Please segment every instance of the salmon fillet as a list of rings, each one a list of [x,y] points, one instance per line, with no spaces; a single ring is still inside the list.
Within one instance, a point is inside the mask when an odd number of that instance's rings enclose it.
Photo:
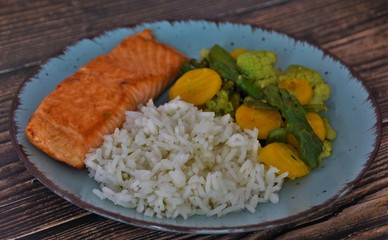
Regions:
[[[51,157],[79,169],[84,168],[84,158],[90,149],[98,147],[102,144],[104,135],[112,133],[114,129],[121,126],[125,119],[125,112],[129,110],[136,110],[138,105],[146,103],[149,99],[158,96],[170,83],[177,75],[182,64],[188,60],[184,55],[166,44],[156,41],[150,30],[146,30],[126,38],[107,54],[99,56],[80,68],[76,73],[62,81],[53,92],[44,98],[30,119],[25,130],[26,135],[31,143]]]

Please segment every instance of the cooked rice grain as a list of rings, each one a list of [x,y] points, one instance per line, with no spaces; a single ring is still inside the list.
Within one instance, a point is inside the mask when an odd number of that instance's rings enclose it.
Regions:
[[[211,216],[215,215],[220,216],[228,213],[245,209],[251,212],[255,212],[257,205],[262,202],[278,203],[279,199],[278,193],[287,174],[277,175],[278,170],[274,168],[267,168],[259,162],[257,155],[260,145],[257,139],[258,129],[242,131],[229,115],[217,117],[211,112],[203,112],[192,105],[175,98],[167,104],[156,107],[151,99],[146,105],[139,108],[139,112],[127,112],[126,119],[122,129],[116,129],[113,134],[105,136],[103,145],[97,149],[92,149],[86,157],[86,165],[90,172],[90,176],[100,183],[100,188],[92,191],[102,199],[108,199],[116,204],[129,208],[135,208],[137,212],[150,216],[173,218],[180,216],[186,218],[196,214]]]

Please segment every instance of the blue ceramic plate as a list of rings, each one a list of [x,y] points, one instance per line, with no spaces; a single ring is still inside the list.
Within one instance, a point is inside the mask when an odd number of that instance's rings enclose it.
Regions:
[[[114,29],[92,39],[84,39],[69,47],[59,56],[50,59],[40,67],[36,74],[22,85],[12,107],[11,131],[16,150],[24,163],[33,174],[46,186],[61,197],[91,212],[116,220],[137,226],[161,230],[198,233],[227,233],[257,230],[291,223],[321,216],[330,203],[347,193],[362,176],[375,157],[381,137],[380,115],[375,103],[362,81],[338,60],[314,46],[284,34],[248,25],[222,22],[196,21],[161,21]],[[63,79],[72,74],[82,65],[99,55],[107,52],[128,35],[137,32],[145,28],[151,28],[158,39],[176,48],[188,56],[198,58],[200,49],[208,48],[217,43],[229,50],[239,47],[250,49],[266,49],[275,51],[278,56],[278,67],[284,68],[290,64],[299,64],[316,69],[323,75],[331,87],[332,95],[328,103],[329,108],[328,115],[339,135],[333,144],[334,150],[332,156],[324,161],[322,165],[306,177],[293,181],[287,181],[280,193],[280,202],[276,204],[260,204],[255,214],[245,211],[234,213],[221,217],[194,216],[188,219],[161,219],[143,216],[132,209],[128,209],[118,206],[107,200],[103,201],[92,193],[92,189],[98,187],[97,183],[89,177],[87,170],[76,170],[53,160],[30,144],[24,134],[26,123],[42,99],[52,91]],[[165,102],[167,98],[165,94],[158,98],[157,103]]]

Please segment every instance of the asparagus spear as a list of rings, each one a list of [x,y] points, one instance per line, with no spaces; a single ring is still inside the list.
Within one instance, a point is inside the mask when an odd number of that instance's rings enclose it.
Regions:
[[[318,165],[319,156],[323,150],[323,143],[313,131],[311,127],[305,117],[306,113],[304,109],[294,96],[290,94],[287,90],[279,88],[275,86],[268,86],[262,89],[266,100],[269,104],[278,108],[282,115],[286,120],[286,127],[287,131],[293,134],[297,140],[299,144],[300,157],[302,158],[309,167],[314,168]]]
[[[261,99],[263,98],[261,89],[256,86],[254,82],[240,74],[234,59],[227,51],[220,46],[216,44],[210,50],[208,54],[208,59],[210,67],[216,71],[225,79],[231,80],[235,82],[236,86],[237,86],[244,92],[248,95],[256,99]]]

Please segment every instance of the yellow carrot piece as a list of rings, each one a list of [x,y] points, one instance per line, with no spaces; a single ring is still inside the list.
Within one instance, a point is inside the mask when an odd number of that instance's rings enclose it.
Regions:
[[[274,129],[280,128],[282,124],[282,118],[280,113],[276,110],[260,109],[256,109],[248,107],[242,104],[236,111],[235,118],[236,118],[236,122],[241,128],[246,129],[252,129],[256,128],[259,130],[258,139],[266,139],[270,131]]]
[[[203,105],[208,101],[212,99],[220,89],[222,84],[222,80],[219,74],[215,71],[211,69],[207,68],[200,68],[198,69],[190,70],[181,76],[175,83],[172,87],[169,92],[169,98],[172,99],[176,98],[178,95],[184,101],[191,103],[197,106]]]
[[[313,95],[313,90],[310,84],[307,80],[301,79],[286,79],[288,80],[281,81],[278,83],[278,87],[281,88],[288,90],[289,92],[295,96],[302,105],[309,103]]]
[[[306,119],[316,135],[317,135],[320,140],[323,141],[326,137],[326,129],[322,118],[318,113],[314,112],[307,112],[306,115]],[[296,147],[299,147],[299,145],[295,137],[290,133],[288,133],[287,136],[287,142]]]
[[[292,145],[293,146],[297,148],[299,148],[299,144],[297,140],[293,134],[289,133],[287,133],[286,140],[287,143]]]
[[[307,175],[311,170],[301,159],[299,155],[298,150],[291,145],[284,143],[275,142],[267,145],[259,151],[259,160],[268,166],[272,166],[278,168],[280,173],[288,172],[288,178],[293,179]]]
[[[237,48],[230,52],[230,55],[235,59],[237,59],[238,56],[242,54],[247,52],[248,50],[244,48]]]
[[[326,131],[324,123],[322,118],[318,113],[314,112],[307,112],[306,114],[306,118],[308,122],[312,128],[314,132],[319,138],[322,142],[325,139],[326,135]]]

